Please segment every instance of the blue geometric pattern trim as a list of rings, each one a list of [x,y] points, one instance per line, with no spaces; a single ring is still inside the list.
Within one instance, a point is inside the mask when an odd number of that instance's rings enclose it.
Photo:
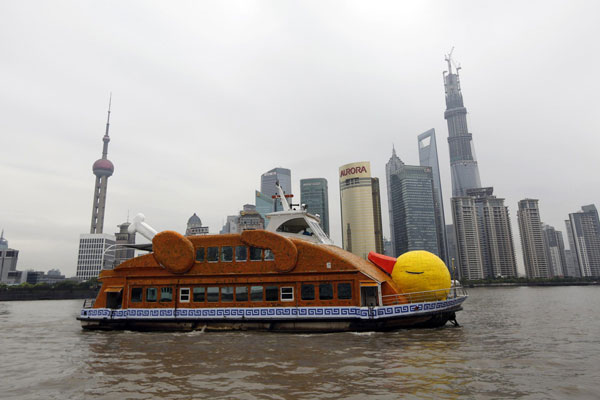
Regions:
[[[443,301],[428,302],[389,306],[371,307],[358,307],[354,306],[344,307],[278,307],[244,308],[191,308],[127,309],[87,308],[81,310],[80,319],[96,320],[101,319],[122,319],[141,320],[145,319],[188,320],[221,319],[226,320],[316,319],[382,319],[408,315],[420,315],[452,308],[462,303],[467,298],[465,296]]]

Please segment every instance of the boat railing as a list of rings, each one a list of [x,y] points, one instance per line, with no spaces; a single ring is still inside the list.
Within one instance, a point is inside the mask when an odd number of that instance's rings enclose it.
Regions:
[[[467,296],[466,290],[461,286],[455,286],[450,288],[428,291],[416,292],[399,294],[387,295],[382,296],[382,302],[384,306],[397,305],[401,304],[426,302],[447,300]]]
[[[93,308],[95,303],[95,299],[85,299],[83,304],[83,308],[85,309],[89,308]]]

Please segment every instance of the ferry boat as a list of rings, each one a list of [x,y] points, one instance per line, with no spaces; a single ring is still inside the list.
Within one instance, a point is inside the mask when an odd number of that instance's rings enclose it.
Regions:
[[[366,260],[333,245],[323,232],[312,224],[317,219],[304,210],[292,210],[286,204],[283,211],[271,216],[268,230],[250,230],[237,234],[185,236],[173,231],[157,232],[143,222],[143,216],[137,215],[131,228],[152,239],[152,244],[145,247],[151,253],[128,260],[111,270],[103,270],[99,276],[102,286],[95,300],[86,300],[78,318],[84,329],[173,330],[256,330],[302,332],[371,331],[421,327],[437,327],[456,320],[455,313],[461,309],[467,295],[463,288],[452,284],[446,266],[437,256],[423,251],[409,252],[396,259],[371,252]]]

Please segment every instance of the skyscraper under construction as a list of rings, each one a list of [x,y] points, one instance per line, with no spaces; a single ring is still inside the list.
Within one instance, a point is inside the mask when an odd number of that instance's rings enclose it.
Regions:
[[[452,211],[460,276],[464,279],[478,279],[489,277],[517,275],[513,241],[508,209],[504,204],[504,199],[493,196],[493,187],[482,188],[478,167],[473,148],[472,135],[468,130],[466,117],[467,111],[464,105],[460,83],[459,73],[460,67],[453,68],[452,51],[445,58],[448,64],[448,70],[444,72],[444,80],[446,107],[444,115],[448,125],[452,188]]]
[[[481,184],[477,161],[476,161],[473,149],[472,134],[468,131],[466,115],[467,115],[467,110],[464,106],[459,74],[460,66],[453,71],[451,52],[445,57],[448,64],[448,71],[444,71],[444,81],[446,108],[444,116],[447,122],[449,135],[448,139],[450,156],[452,187],[452,197],[466,196],[466,189],[480,188]]]

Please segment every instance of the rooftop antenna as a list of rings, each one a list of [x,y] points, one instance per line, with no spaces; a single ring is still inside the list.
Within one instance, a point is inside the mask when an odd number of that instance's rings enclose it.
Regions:
[[[109,101],[108,112],[107,119],[105,136],[103,137],[103,141],[104,143],[102,157],[103,159],[107,159],[108,144],[110,140],[109,133],[110,118],[111,108],[112,96],[112,92],[110,92]]]

